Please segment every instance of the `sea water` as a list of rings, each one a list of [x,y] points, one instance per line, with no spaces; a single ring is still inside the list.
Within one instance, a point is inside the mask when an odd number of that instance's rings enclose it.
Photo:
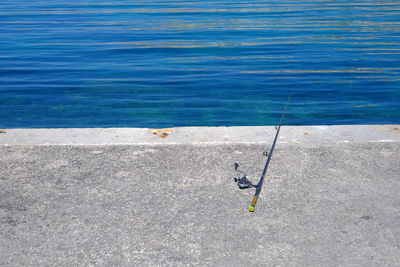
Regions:
[[[331,124],[377,124],[400,123],[400,1],[385,0],[341,1],[271,0],[267,1],[217,0],[168,1],[142,0],[129,1],[125,0],[51,0],[1,0],[0,5],[0,128],[79,127],[146,127],[268,125],[276,124],[289,94],[293,96],[286,123],[292,125]]]

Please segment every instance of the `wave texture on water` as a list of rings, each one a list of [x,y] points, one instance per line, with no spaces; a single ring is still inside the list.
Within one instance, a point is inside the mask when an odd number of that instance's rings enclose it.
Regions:
[[[225,1],[221,0],[189,1],[176,0],[102,1],[87,0],[28,1],[2,0],[0,7],[0,128],[78,127],[137,127],[271,125],[276,123],[289,93],[294,95],[286,123],[293,125],[328,124],[373,124],[400,123],[400,1],[305,1]]]

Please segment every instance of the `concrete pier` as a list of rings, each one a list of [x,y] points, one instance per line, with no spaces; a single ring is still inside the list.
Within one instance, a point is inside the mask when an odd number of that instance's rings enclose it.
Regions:
[[[257,182],[265,162],[264,151],[269,150],[275,131],[273,127],[193,127],[162,129],[4,129],[0,131],[0,266],[192,266],[400,266],[400,125],[357,125],[353,126],[283,126],[281,133],[255,213],[247,212],[254,190],[239,190],[232,180],[237,174],[232,166],[237,161],[250,178]]]

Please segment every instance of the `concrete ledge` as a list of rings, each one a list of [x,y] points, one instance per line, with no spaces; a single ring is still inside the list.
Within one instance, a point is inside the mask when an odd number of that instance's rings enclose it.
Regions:
[[[149,129],[13,129],[0,131],[0,266],[341,266],[397,266],[400,261],[400,152],[400,133],[398,124],[381,126],[315,126],[283,127],[255,212],[250,214],[247,210],[254,193],[253,189],[239,190],[232,179],[241,174],[234,171],[233,165],[236,161],[252,181],[257,182],[265,164],[263,153],[272,142],[275,131],[273,127],[195,127],[153,130]]]
[[[1,131],[0,138],[0,145],[107,145],[130,144],[184,144],[207,143],[262,143],[269,142],[275,131],[274,126],[255,126],[251,127],[184,127],[161,129],[133,128],[76,128],[54,129],[6,129]],[[339,126],[284,126],[281,131],[280,138],[280,143],[291,142],[400,142],[400,125],[341,125]]]

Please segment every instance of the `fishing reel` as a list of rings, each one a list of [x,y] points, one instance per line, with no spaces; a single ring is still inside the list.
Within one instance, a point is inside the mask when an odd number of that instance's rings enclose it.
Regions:
[[[245,189],[249,188],[256,187],[244,174],[242,177],[234,178],[234,180],[237,184],[240,189]]]
[[[234,164],[235,168],[235,171],[239,172],[243,174],[243,176],[235,178],[234,179],[234,183],[235,181],[240,189],[245,189],[255,187],[257,186],[253,184],[252,183],[247,177],[245,173],[239,170],[238,171],[239,164],[237,163]]]

